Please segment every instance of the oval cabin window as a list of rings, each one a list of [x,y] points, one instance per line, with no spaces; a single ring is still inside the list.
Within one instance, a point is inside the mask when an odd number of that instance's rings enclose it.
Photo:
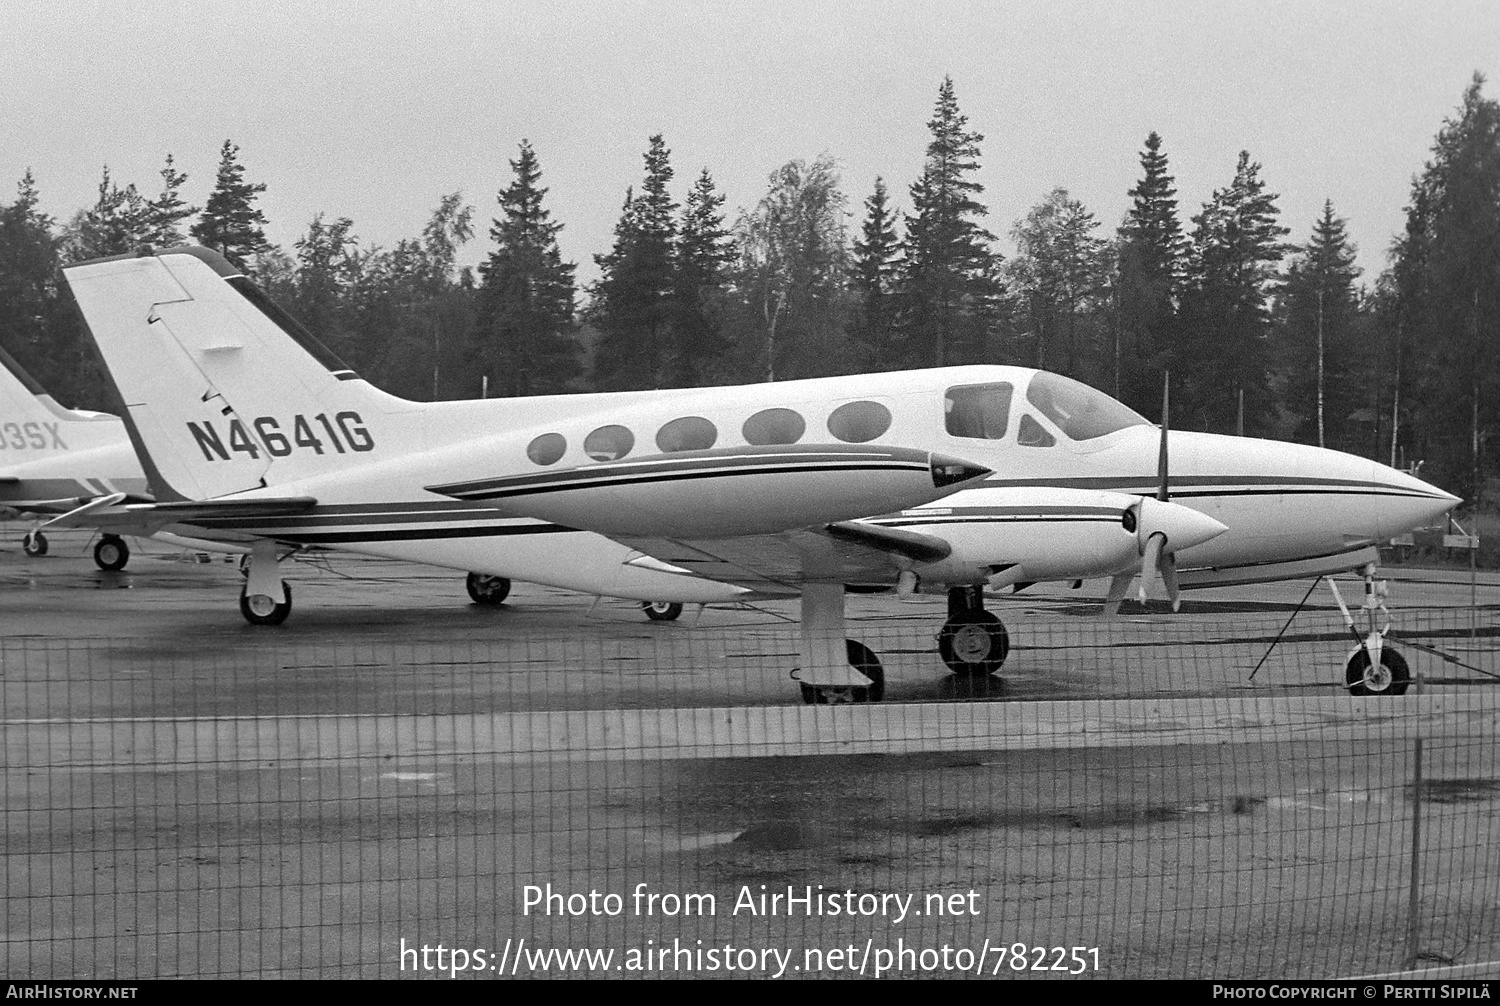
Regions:
[[[794,444],[801,439],[806,429],[805,419],[793,410],[782,408],[772,408],[758,412],[747,419],[742,428],[744,438],[748,444],[760,446],[767,445]]]
[[[634,444],[633,434],[625,427],[618,425],[608,425],[596,429],[587,436],[584,443],[585,453],[592,459],[598,461],[610,461],[622,458],[630,453]]]
[[[840,441],[852,443],[865,443],[881,436],[891,427],[892,415],[887,406],[871,401],[856,401],[840,406],[828,417],[827,426],[830,434]]]
[[[532,440],[527,448],[527,456],[534,463],[540,465],[550,465],[555,463],[563,457],[567,448],[567,440],[559,433],[547,433],[539,436]]]
[[[657,432],[656,439],[657,448],[665,453],[710,449],[717,440],[717,429],[713,423],[702,417],[684,417],[668,422]]]

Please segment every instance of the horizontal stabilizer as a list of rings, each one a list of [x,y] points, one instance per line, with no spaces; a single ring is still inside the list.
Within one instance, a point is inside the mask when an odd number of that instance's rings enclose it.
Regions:
[[[105,496],[101,496],[88,501],[65,513],[47,522],[42,526],[49,529],[67,527],[74,527],[92,523],[97,512],[117,505],[126,499],[126,493],[115,493]]]
[[[300,514],[316,505],[314,497],[287,497],[267,499],[190,501],[159,503],[120,504],[127,499],[126,494],[118,493],[91,500],[44,524],[44,528],[80,526],[101,527],[120,533],[148,535],[171,524],[193,522],[211,518],[268,517]]]

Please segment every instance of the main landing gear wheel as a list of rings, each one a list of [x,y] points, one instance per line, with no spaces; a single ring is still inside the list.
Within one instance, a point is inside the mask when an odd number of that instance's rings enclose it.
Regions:
[[[97,542],[93,553],[95,562],[102,571],[117,571],[125,567],[130,557],[130,551],[126,542],[117,535],[106,534]]]
[[[958,676],[981,677],[991,675],[1001,668],[1009,652],[1008,633],[1000,619],[991,613],[981,610],[970,610],[953,615],[945,624],[938,638],[939,653],[946,664]]]
[[[290,613],[292,605],[292,590],[290,584],[282,584],[285,591],[285,601],[278,603],[272,597],[262,594],[250,595],[242,588],[240,599],[240,611],[248,623],[255,625],[278,625],[285,621]]]
[[[1372,669],[1370,653],[1362,646],[1349,659],[1346,665],[1346,682],[1351,695],[1403,695],[1410,684],[1410,673],[1406,662],[1399,652],[1387,647],[1381,647],[1380,669]]]
[[[672,621],[677,619],[683,611],[683,604],[674,602],[642,602],[641,606],[647,618],[654,621]]]
[[[46,537],[41,531],[34,531],[25,535],[22,541],[23,551],[29,556],[36,557],[46,555],[48,551],[48,542]]]
[[[474,603],[486,606],[498,606],[505,600],[511,589],[511,581],[506,577],[474,573],[469,573],[466,582],[466,589]]]
[[[804,683],[800,685],[803,701],[807,704],[835,704],[877,702],[884,697],[884,679],[883,668],[875,654],[861,642],[846,639],[847,658],[851,666],[870,681],[868,686],[809,685]]]

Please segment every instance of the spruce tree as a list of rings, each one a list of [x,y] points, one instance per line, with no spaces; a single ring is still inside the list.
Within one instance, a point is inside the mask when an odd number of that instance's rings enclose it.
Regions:
[[[1363,348],[1353,343],[1360,306],[1355,281],[1360,271],[1355,264],[1356,250],[1348,241],[1345,221],[1336,215],[1328,199],[1308,241],[1290,262],[1278,301],[1283,348],[1278,361],[1285,370],[1285,396],[1289,410],[1300,420],[1293,434],[1305,442],[1356,450],[1366,445],[1354,442],[1348,416],[1365,403],[1364,386],[1357,358]]]
[[[906,333],[921,358],[936,366],[983,359],[990,326],[998,260],[990,247],[995,237],[978,223],[988,210],[978,199],[984,187],[972,177],[977,170],[982,134],[967,129],[967,118],[959,112],[951,78],[943,79],[933,117],[928,124],[931,134],[922,177],[910,187],[914,213],[906,217],[905,265]]]
[[[1186,244],[1178,217],[1176,191],[1160,136],[1154,131],[1148,135],[1140,159],[1143,175],[1135,187],[1127,191],[1133,201],[1118,235],[1118,268],[1115,282],[1118,311],[1118,342],[1114,350],[1114,383],[1116,396],[1137,408],[1149,408],[1159,400],[1164,357],[1171,344],[1178,300],[1184,276]]]
[[[685,200],[676,255],[674,340],[672,383],[678,387],[704,384],[716,375],[716,362],[727,345],[722,329],[728,270],[735,259],[735,249],[722,210],[726,198],[716,189],[708,168],[704,168]]]
[[[517,159],[509,162],[515,178],[498,196],[503,215],[493,220],[490,235],[496,246],[480,269],[482,277],[475,337],[477,362],[488,378],[492,395],[523,396],[562,392],[578,374],[577,345],[574,335],[574,263],[563,263],[556,238],[563,225],[552,222],[542,202],[548,190],[540,186],[541,168],[530,143],[522,141]]]
[[[1238,427],[1239,402],[1243,394],[1245,430],[1251,433],[1275,433],[1267,345],[1270,329],[1270,301],[1285,248],[1281,239],[1289,232],[1278,223],[1277,195],[1267,191],[1258,165],[1242,150],[1231,186],[1215,192],[1200,214],[1192,218],[1195,225],[1188,283],[1184,294],[1183,317],[1170,366],[1174,374],[1174,409],[1180,403],[1188,423],[1219,432],[1234,432]]]
[[[676,205],[667,189],[674,174],[662,135],[651,136],[645,158],[645,176],[639,195],[629,190],[610,253],[595,257],[603,275],[593,288],[592,319],[601,332],[594,361],[594,381],[599,388],[619,390],[657,388],[671,383],[680,373],[674,354],[675,288]]]
[[[1428,461],[1423,475],[1475,503],[1483,487],[1486,473],[1486,433],[1500,423],[1500,232],[1500,103],[1483,95],[1484,77],[1476,72],[1455,115],[1445,121],[1436,138],[1431,159],[1414,182],[1406,239],[1398,248],[1395,268],[1402,307],[1403,337],[1414,357],[1410,400],[1415,404],[1413,454]]]
[[[866,215],[861,228],[861,238],[855,241],[852,280],[859,301],[856,319],[851,331],[851,343],[862,369],[882,371],[903,365],[895,342],[899,244],[895,224],[895,213],[889,204],[888,191],[882,178],[876,177],[873,194],[865,200]]]
[[[190,230],[196,241],[223,254],[236,267],[248,271],[255,256],[269,247],[263,231],[267,220],[261,210],[254,205],[257,196],[266,190],[266,183],[250,183],[245,180],[245,168],[237,161],[239,148],[227,139],[223,145],[214,188],[197,223]]]

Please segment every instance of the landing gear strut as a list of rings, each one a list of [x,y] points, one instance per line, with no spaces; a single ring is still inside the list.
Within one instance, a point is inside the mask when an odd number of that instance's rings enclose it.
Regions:
[[[801,609],[800,667],[792,673],[799,682],[803,701],[808,704],[834,704],[881,701],[884,693],[883,669],[876,655],[862,643],[845,638],[844,609],[844,587],[842,583],[808,583],[803,586]]]
[[[1390,613],[1385,604],[1386,583],[1375,579],[1375,565],[1369,564],[1362,569],[1365,587],[1365,597],[1360,609],[1367,614],[1368,632],[1361,636],[1335,582],[1330,577],[1329,584],[1347,625],[1358,643],[1345,663],[1345,681],[1351,695],[1403,695],[1410,685],[1411,677],[1408,666],[1400,653],[1384,642],[1391,625]],[[1377,629],[1377,613],[1384,616],[1384,624]]]
[[[113,534],[104,534],[94,548],[93,554],[96,564],[102,571],[117,571],[123,569],[129,561],[130,551],[125,539]]]
[[[244,561],[246,579],[240,597],[240,611],[248,623],[255,625],[278,625],[285,621],[290,613],[292,604],[291,588],[280,577],[276,541],[268,539],[257,539]]]
[[[984,609],[982,587],[976,585],[949,588],[949,616],[937,638],[939,654],[950,669],[959,676],[982,677],[995,673],[1003,666],[1009,650],[1008,633],[1000,619]]]

